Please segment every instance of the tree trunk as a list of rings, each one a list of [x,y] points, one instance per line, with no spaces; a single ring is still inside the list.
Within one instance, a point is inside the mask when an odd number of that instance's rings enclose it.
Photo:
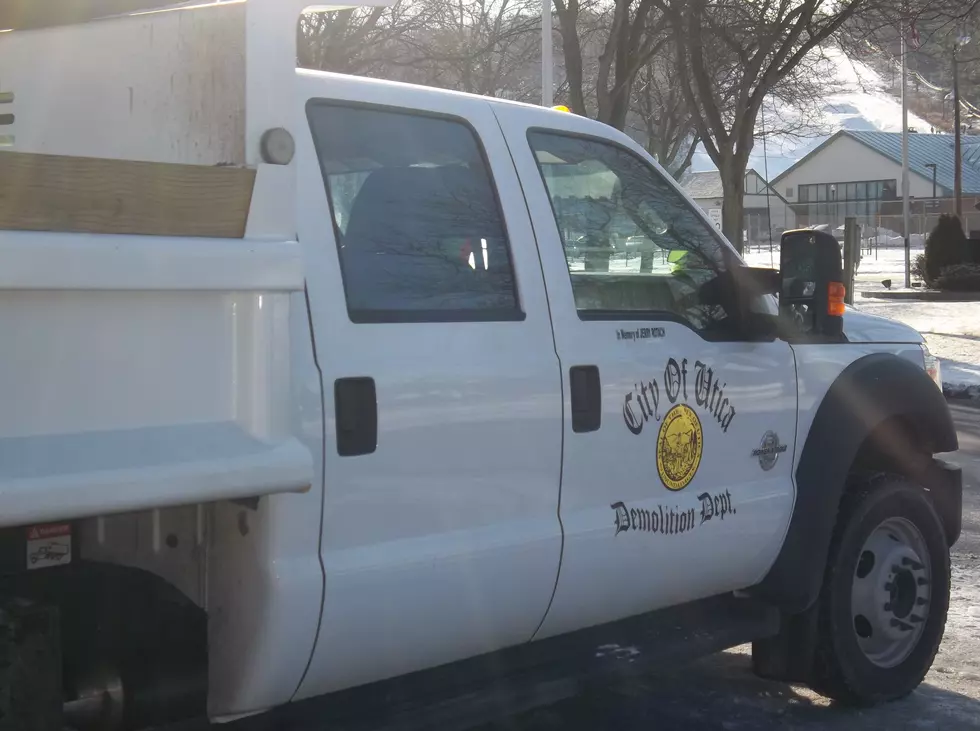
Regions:
[[[577,29],[578,17],[578,0],[571,0],[567,3],[557,1],[554,5],[559,23],[559,31],[561,40],[566,79],[568,86],[568,105],[572,112],[581,116],[589,116],[585,101],[584,84],[584,73],[582,51]]]
[[[721,176],[724,196],[722,210],[722,230],[726,237],[741,255],[743,249],[743,218],[745,177],[747,162],[734,157],[726,157],[719,168]]]

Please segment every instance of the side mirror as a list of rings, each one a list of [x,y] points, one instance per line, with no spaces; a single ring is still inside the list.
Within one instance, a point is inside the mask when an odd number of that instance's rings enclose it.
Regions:
[[[781,317],[795,320],[805,334],[835,339],[839,339],[843,334],[844,292],[843,265],[840,244],[829,232],[803,229],[784,232],[781,237],[779,308]]]
[[[753,310],[753,304],[760,296],[779,294],[781,285],[780,273],[775,269],[740,266],[732,269],[734,281],[734,297],[740,332],[751,341],[773,341],[778,335],[778,318],[770,314]]]
[[[773,269],[750,267],[734,262],[722,275],[711,279],[702,286],[699,293],[701,303],[709,305],[720,305],[729,311],[741,336],[751,341],[773,341],[778,333],[778,319],[776,315],[753,310],[753,304],[760,296],[779,294],[781,283],[779,271]]]

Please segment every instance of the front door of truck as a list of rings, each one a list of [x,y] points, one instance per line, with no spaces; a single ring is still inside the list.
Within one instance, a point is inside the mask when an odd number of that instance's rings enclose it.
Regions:
[[[316,648],[298,698],[414,671],[528,641],[544,617],[556,581],[561,542],[558,508],[561,455],[561,385],[540,265],[520,187],[497,122],[485,101],[331,76],[328,99],[315,98],[320,88],[311,77],[306,115],[312,135],[298,141],[301,239],[308,257],[307,287],[327,414],[321,552],[325,578],[323,613]]]
[[[724,300],[713,300],[712,284],[727,265],[726,245],[708,221],[626,136],[608,132],[571,114],[510,107],[496,109],[519,171],[539,245],[565,387],[565,420],[561,509],[565,540],[557,593],[538,638],[740,588],[760,580],[778,551],[793,504],[792,473],[796,412],[795,365],[790,347],[784,342],[745,342],[733,328]]]

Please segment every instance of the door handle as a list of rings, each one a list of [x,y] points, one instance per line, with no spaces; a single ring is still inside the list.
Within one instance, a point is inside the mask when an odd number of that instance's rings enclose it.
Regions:
[[[371,454],[376,450],[377,442],[378,413],[375,381],[369,377],[338,378],[335,382],[335,412],[337,451],[340,456],[353,456]]]
[[[572,426],[573,432],[587,432],[599,430],[601,422],[601,387],[598,366],[574,366],[569,369],[572,419]]]

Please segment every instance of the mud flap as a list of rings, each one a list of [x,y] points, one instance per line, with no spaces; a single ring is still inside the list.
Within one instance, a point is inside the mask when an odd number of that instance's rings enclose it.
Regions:
[[[800,614],[781,613],[779,634],[752,642],[752,657],[753,671],[760,677],[781,682],[798,683],[808,683],[811,679],[815,655],[817,636],[817,604]]]
[[[20,600],[0,601],[0,731],[62,731],[62,680],[59,619],[57,607]]]
[[[927,489],[942,520],[947,540],[947,544],[950,548],[958,541],[962,528],[962,468],[943,459],[935,458],[931,462],[926,472],[919,481]]]

